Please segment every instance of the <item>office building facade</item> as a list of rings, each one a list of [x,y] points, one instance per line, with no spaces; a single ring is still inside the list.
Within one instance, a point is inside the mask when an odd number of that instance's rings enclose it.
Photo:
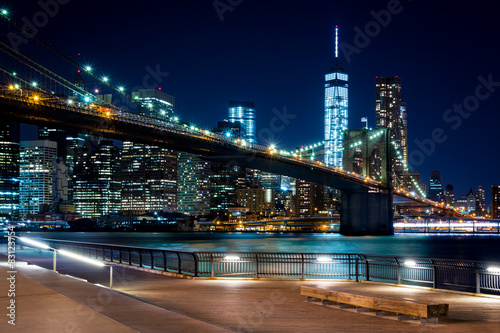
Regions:
[[[500,219],[500,185],[493,185],[491,186],[492,202],[491,217],[494,219]]]
[[[53,162],[57,155],[57,143],[53,141],[43,140],[37,140],[33,141],[20,141],[20,184],[19,188],[20,214],[22,218],[29,219],[31,215],[37,214],[41,211],[46,210],[42,207],[50,207],[53,203],[52,199],[53,179]]]
[[[448,204],[453,205],[455,200],[455,194],[453,186],[451,184],[447,184],[445,188],[445,192],[444,194],[445,198],[445,202]]]
[[[295,206],[294,204],[295,211],[294,215],[296,216],[303,217],[314,216],[324,209],[324,187],[318,184],[297,179],[296,183]]]
[[[475,193],[475,195],[476,207],[475,205],[476,216],[482,216],[486,213],[485,196],[485,191],[486,190],[482,189],[482,186],[478,186],[478,188]]]
[[[143,89],[132,93],[132,97],[138,104],[138,113],[146,116],[164,120],[171,120],[174,116],[174,112],[175,98],[157,89]]]
[[[393,169],[396,175],[402,175],[408,163],[407,134],[407,119],[406,104],[402,101],[401,90],[401,78],[397,77],[376,77],[376,128],[386,128],[390,129],[390,133],[391,139],[395,144],[401,155],[393,154]]]
[[[252,188],[254,189],[236,189],[237,205],[239,206],[248,208],[250,213],[254,213],[268,216],[275,211],[275,189]]]
[[[160,147],[128,141],[123,141],[122,146],[122,189],[121,193],[122,213],[127,214],[137,215],[149,212],[177,212],[177,151]],[[144,89],[133,93],[133,98],[138,104],[138,113],[146,116],[163,120],[174,120],[175,98],[157,89]]]
[[[121,190],[120,163],[120,149],[114,146],[112,140],[101,140],[97,141],[91,141],[86,144],[89,149],[83,150],[81,154],[75,162],[73,180],[73,199],[76,212],[81,214],[85,218],[89,218],[118,213],[121,211],[121,207],[120,194]]]
[[[441,172],[437,170],[433,170],[430,177],[429,184],[428,198],[434,201],[439,202],[443,201],[444,200],[443,195],[442,183],[440,173]]]
[[[177,190],[177,212],[193,216],[206,216],[210,214],[210,163],[201,159],[198,155],[182,152],[178,152],[177,161],[177,179],[178,183]]]
[[[121,158],[122,168],[122,179],[121,200],[122,212],[125,214],[138,215],[148,212],[177,212],[177,152],[169,149],[126,141],[122,143],[122,154]]]
[[[240,122],[244,130],[245,134],[245,140],[250,143],[257,143],[256,136],[255,117],[255,113],[254,102],[248,101],[229,101],[228,114],[229,112],[229,121],[233,123]]]
[[[6,123],[0,124],[0,221],[11,221],[19,218],[19,160],[20,156],[19,137],[19,124],[4,122]]]

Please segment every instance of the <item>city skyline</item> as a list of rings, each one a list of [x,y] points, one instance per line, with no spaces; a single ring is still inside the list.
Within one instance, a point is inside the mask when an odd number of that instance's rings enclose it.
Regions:
[[[125,59],[115,56],[135,43],[131,33],[137,26],[118,25],[113,16],[131,18],[129,9],[113,7],[117,15],[111,15],[107,4],[100,4],[102,9],[91,14],[110,20],[106,26],[119,26],[121,30],[113,36],[101,25],[78,27],[86,21],[74,20],[76,13],[80,16],[90,15],[89,9],[73,3],[60,6],[59,11],[37,35],[78,60],[78,52],[91,61],[98,72],[110,72],[130,88],[140,83],[149,74],[151,85],[154,80],[151,71],[156,73],[163,91],[175,97],[181,117],[209,128],[215,127],[216,120],[225,118],[228,100],[255,100],[257,131],[268,127],[276,113],[293,115],[282,131],[273,133],[278,144],[288,148],[321,140],[320,132],[323,126],[323,74],[334,64],[333,49],[334,25],[339,24],[342,39],[346,43],[340,50],[340,58],[350,76],[349,129],[362,128],[359,118],[367,116],[371,128],[375,123],[375,76],[401,76],[403,81],[403,98],[407,102],[409,123],[408,132],[409,156],[424,155],[424,161],[417,166],[409,162],[422,176],[422,182],[427,183],[431,170],[440,169],[444,185],[452,183],[458,196],[481,184],[485,189],[496,183],[494,163],[489,163],[486,147],[474,143],[489,140],[499,116],[493,111],[499,97],[493,90],[490,97],[481,101],[476,113],[447,122],[443,119],[448,109],[474,95],[477,86],[484,81],[497,82],[494,62],[497,52],[490,44],[491,36],[496,33],[485,8],[441,8],[431,13],[421,4],[402,2],[394,7],[386,25],[378,24],[380,31],[372,36],[365,47],[356,47],[358,32],[375,24],[378,13],[389,11],[390,2],[374,4],[366,2],[355,6],[339,3],[318,2],[309,7],[299,6],[299,2],[282,4],[242,3],[220,16],[210,3],[194,7],[187,4],[157,4],[172,21],[162,22],[166,28],[162,32],[154,30],[157,14],[147,11],[153,17],[148,25],[141,17],[147,12],[140,5],[136,14],[145,39],[140,42],[146,52],[131,51]],[[29,12],[13,4],[12,16],[31,18],[40,8],[34,1]],[[419,146],[415,142],[428,143],[435,128],[441,128],[447,138],[443,143],[433,142]],[[164,32],[176,52],[171,52],[159,43],[152,43]],[[128,42],[106,47],[104,42],[92,37],[100,34],[110,35],[106,42],[123,39]],[[205,85],[198,85],[195,97],[187,84],[194,73],[197,82],[211,82]],[[70,39],[59,27],[70,21],[77,26]],[[463,47],[465,40],[472,40],[481,53]],[[347,44],[357,48],[361,52],[345,53]],[[423,66],[407,66],[417,58]],[[445,9],[449,12],[445,20],[438,14]],[[470,19],[459,25],[452,24],[461,22],[466,12]],[[458,150],[457,154],[449,155],[452,150]],[[207,52],[194,53],[201,48]],[[205,25],[207,29],[195,29]],[[200,108],[211,112],[199,112]]]

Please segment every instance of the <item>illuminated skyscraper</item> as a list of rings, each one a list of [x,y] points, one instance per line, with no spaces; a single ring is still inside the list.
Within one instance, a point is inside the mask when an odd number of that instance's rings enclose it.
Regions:
[[[11,124],[7,122],[0,125],[0,220],[10,220],[18,218],[19,210],[19,124]]]
[[[448,204],[453,205],[455,200],[455,195],[453,186],[451,184],[447,184],[445,190],[445,202]]]
[[[166,120],[174,117],[174,110],[175,98],[172,96],[165,93],[160,90],[154,89],[143,89],[132,93],[133,99],[139,103],[138,109],[138,113],[151,117],[159,119]]]
[[[178,163],[177,174],[178,183],[177,190],[177,211],[181,213],[194,216],[205,215],[209,215],[210,211],[210,163],[202,159],[197,155],[183,152],[179,152],[177,159]]]
[[[120,212],[120,192],[121,186],[119,174],[120,164],[120,152],[119,148],[113,146],[112,140],[101,140],[99,141],[89,141],[87,144],[88,149],[83,150],[75,162],[73,180],[74,184],[73,191],[73,198],[76,211],[86,218],[96,217]]]
[[[437,202],[439,202],[444,201],[442,185],[442,183],[439,170],[435,170],[431,171],[431,176],[429,182],[429,187],[428,198]]]
[[[48,206],[52,205],[53,168],[53,159],[57,157],[57,143],[52,141],[44,140],[46,141],[39,140],[35,141],[21,141],[20,146],[20,189],[19,193],[20,201],[20,214],[24,219],[30,214],[38,214],[40,210],[41,206]]]
[[[492,192],[492,202],[491,206],[492,208],[491,213],[491,217],[494,219],[500,219],[500,185],[493,185],[491,186]]]
[[[476,201],[476,206],[475,208],[476,212],[476,216],[483,216],[486,207],[485,206],[485,192],[482,188],[482,186],[479,186],[475,193]]]
[[[322,210],[324,206],[324,187],[315,183],[309,182],[302,180],[296,179],[296,185],[295,210],[296,208],[295,216],[307,217],[308,216],[315,216],[318,212]]]
[[[177,152],[169,149],[126,141],[122,145],[122,211],[126,214],[143,214],[146,212],[176,212],[177,206]]]
[[[143,214],[147,212],[176,212],[177,208],[177,151],[156,146],[125,141],[122,145],[122,191],[121,195],[122,205],[122,211],[126,214]],[[155,89],[147,89],[134,92],[132,97],[139,103],[138,113],[146,116],[164,120],[168,120],[174,118],[174,97]]]
[[[343,68],[338,65],[338,27],[335,28],[335,67],[331,68],[325,76],[325,164],[331,166],[336,166],[342,168],[343,149],[343,132],[347,130],[348,122],[348,77]]]
[[[256,143],[255,115],[254,102],[246,101],[229,101],[229,121],[234,123],[235,122],[240,122],[244,130],[245,134],[245,138],[247,142]]]
[[[226,213],[229,207],[233,207],[237,206],[236,195],[236,190],[238,186],[239,179],[245,175],[245,170],[236,165],[227,164],[218,162],[212,162],[210,165],[211,172],[210,173],[210,208],[212,212],[221,215]]]
[[[408,163],[407,138],[407,119],[406,106],[401,97],[401,78],[397,77],[376,77],[376,127],[381,128],[390,128],[391,141],[394,141],[403,158],[399,158],[394,153],[393,168],[394,172],[399,175],[403,173],[405,167]]]

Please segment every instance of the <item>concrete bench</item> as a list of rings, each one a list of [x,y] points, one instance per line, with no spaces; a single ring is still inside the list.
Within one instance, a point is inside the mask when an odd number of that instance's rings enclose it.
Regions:
[[[324,305],[337,305],[341,308],[354,308],[359,312],[363,312],[374,311],[378,316],[391,315],[397,315],[399,320],[410,320],[416,317],[420,318],[422,324],[437,323],[439,317],[447,317],[449,305],[432,302],[418,301],[410,299],[382,296],[370,294],[362,292],[337,289],[331,288],[325,289],[306,286],[301,286],[301,295],[307,296],[308,302],[320,302]]]

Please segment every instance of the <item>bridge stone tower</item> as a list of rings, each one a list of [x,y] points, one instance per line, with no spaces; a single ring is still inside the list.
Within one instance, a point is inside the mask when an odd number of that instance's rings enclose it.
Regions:
[[[353,172],[382,182],[382,188],[370,188],[354,191],[343,191],[341,196],[342,204],[340,233],[344,235],[390,235],[394,233],[392,221],[393,217],[392,204],[392,171],[390,134],[389,129],[384,128],[373,130],[349,130],[344,132],[343,170]]]

